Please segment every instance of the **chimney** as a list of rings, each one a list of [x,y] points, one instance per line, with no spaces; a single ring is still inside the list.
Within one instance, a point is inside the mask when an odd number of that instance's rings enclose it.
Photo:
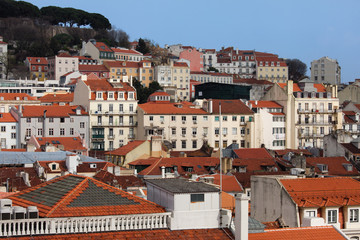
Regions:
[[[246,194],[237,194],[236,198],[235,209],[235,240],[248,240],[248,207],[249,199]]]
[[[108,166],[107,169],[108,172],[112,174],[113,174],[114,171],[112,166]]]
[[[213,102],[211,98],[209,101],[209,103],[208,112],[211,113],[213,112]]]
[[[114,175],[116,176],[120,176],[120,166],[116,166],[112,169],[114,170]]]
[[[162,166],[161,168],[162,178],[165,178],[165,166]]]
[[[87,75],[81,75],[81,80],[83,81],[87,81]]]
[[[31,187],[31,185],[29,179],[29,173],[25,172],[21,172],[21,177],[22,177],[25,184],[26,185],[29,187]]]
[[[150,142],[151,146],[150,146],[151,148],[151,157],[160,157],[162,152],[162,137],[160,136],[152,136],[151,139],[151,144]]]
[[[293,81],[292,80],[288,80],[287,82],[287,86],[286,91],[287,91],[287,95],[292,95],[293,93]]]
[[[66,166],[68,170],[69,173],[74,174],[77,172],[77,167],[79,164],[79,156],[75,154],[70,154],[66,156]]]

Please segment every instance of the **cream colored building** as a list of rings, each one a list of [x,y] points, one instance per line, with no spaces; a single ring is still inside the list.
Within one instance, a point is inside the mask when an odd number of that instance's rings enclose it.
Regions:
[[[127,143],[135,138],[137,122],[136,111],[137,107],[136,92],[130,81],[129,83],[126,77],[121,80],[123,81],[116,81],[116,79],[104,80],[106,79],[96,80],[88,80],[84,74],[76,85],[73,104],[81,105],[89,111],[90,133],[90,146],[91,150],[109,151],[119,147]]]
[[[338,93],[340,104],[341,104],[345,101],[350,101],[355,103],[360,104],[360,79],[355,79],[355,82],[351,83]]]
[[[275,83],[285,83],[288,79],[288,67],[285,62],[284,60],[280,59],[275,55],[273,56],[257,56],[256,59],[257,65],[256,76],[258,80],[266,80]]]
[[[79,70],[78,65],[79,67],[79,60],[77,57],[73,57],[67,53],[61,53],[52,57],[48,58],[49,68],[49,79],[51,80],[55,80],[60,81],[60,77],[70,72],[75,72]]]
[[[175,101],[180,100],[190,100],[189,92],[190,84],[190,68],[187,63],[183,62],[170,62],[170,65],[160,65],[155,67],[155,79],[159,84],[167,89],[171,89],[174,93],[174,97]]]
[[[328,57],[322,57],[321,59],[315,60],[311,62],[311,80],[317,83],[327,84],[338,85],[341,83],[341,68],[337,60],[336,59],[332,59]]]
[[[323,137],[335,130],[342,128],[342,113],[339,109],[339,100],[337,96],[337,90],[336,86],[330,86],[328,92],[323,84],[315,84],[308,79],[305,79],[297,84],[292,81],[276,84],[267,92],[263,98],[263,100],[273,100],[280,104],[284,107],[284,112],[286,115],[286,148],[313,147],[323,148]]]
[[[240,100],[221,100],[222,104],[222,113],[220,117],[219,110],[219,100],[198,100],[193,104],[185,101],[176,103],[170,103],[170,95],[163,92],[156,92],[150,97],[151,101],[138,106],[138,138],[143,140],[148,139],[155,135],[161,136],[166,140],[172,143],[173,150],[180,151],[186,151],[199,149],[205,141],[212,147],[218,149],[221,147],[225,148],[233,143],[237,143],[241,148],[252,147],[256,147],[255,142],[255,133],[254,113]]]

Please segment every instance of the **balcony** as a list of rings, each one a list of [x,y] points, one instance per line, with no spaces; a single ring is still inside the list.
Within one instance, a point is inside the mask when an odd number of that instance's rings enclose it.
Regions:
[[[104,139],[104,134],[93,134],[92,137],[94,139]]]
[[[298,137],[301,138],[323,138],[324,136],[324,134],[320,133],[299,133]]]
[[[165,213],[131,215],[98,216],[86,217],[55,218],[20,219],[2,220],[0,222],[0,237],[21,236],[46,235],[53,234],[67,234],[82,233],[101,232],[133,230],[160,229],[168,228],[169,219],[171,212],[167,212]]]
[[[246,122],[243,121],[241,122],[240,123],[241,126],[246,125]]]
[[[135,139],[135,135],[133,134],[128,134],[128,139]]]
[[[115,135],[111,134],[113,135],[108,135],[108,139],[114,139],[115,137]]]
[[[137,126],[137,122],[119,122],[121,123],[117,122],[92,122],[92,125],[90,126],[102,126],[106,127],[104,126],[115,127],[135,127]]]
[[[136,115],[137,111],[105,111],[91,110],[90,113],[94,115]]]

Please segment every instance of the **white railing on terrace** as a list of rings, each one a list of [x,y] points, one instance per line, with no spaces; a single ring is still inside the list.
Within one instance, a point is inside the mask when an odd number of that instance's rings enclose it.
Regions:
[[[18,219],[6,220],[0,220],[0,237],[7,236],[21,236],[34,235],[57,234],[101,232],[106,231],[136,230],[153,229],[160,229],[168,227],[169,218],[171,213],[167,212],[165,213],[137,215],[123,215],[105,216],[83,217],[57,218]]]

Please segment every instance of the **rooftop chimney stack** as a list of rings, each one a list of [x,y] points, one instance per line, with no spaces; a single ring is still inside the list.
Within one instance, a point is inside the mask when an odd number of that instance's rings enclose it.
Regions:
[[[248,240],[248,207],[249,199],[246,194],[239,194],[236,196],[235,209],[235,240]]]

